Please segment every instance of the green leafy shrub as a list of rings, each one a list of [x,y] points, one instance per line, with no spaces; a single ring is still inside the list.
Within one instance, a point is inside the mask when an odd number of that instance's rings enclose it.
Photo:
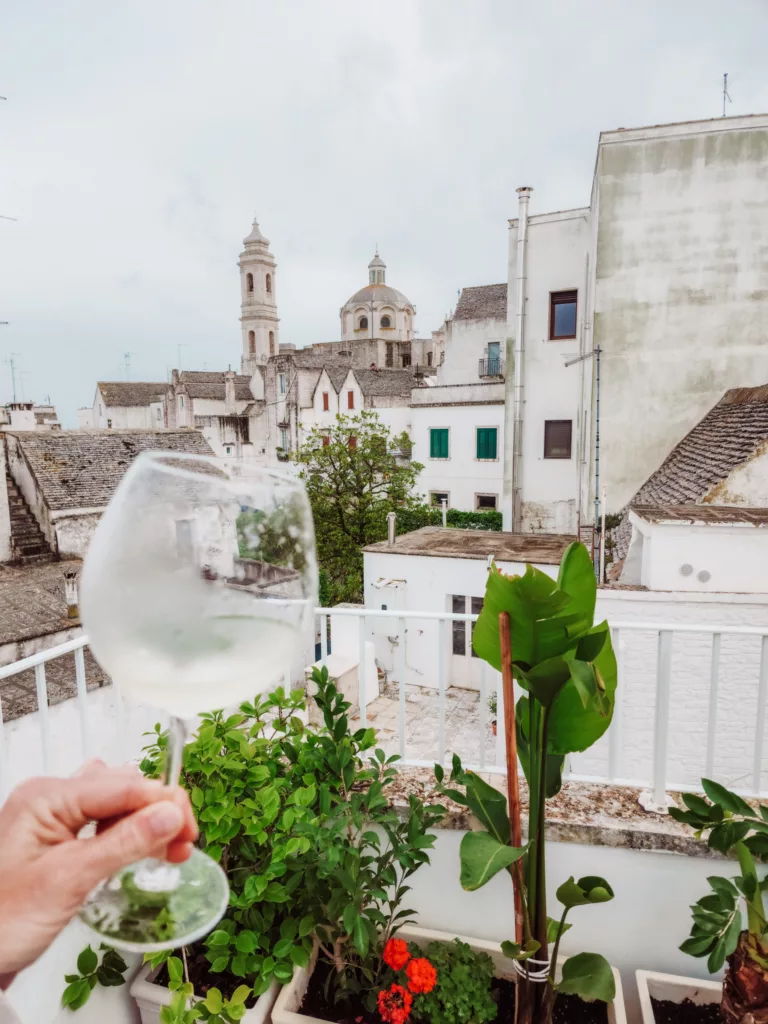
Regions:
[[[413,1018],[428,1024],[481,1024],[495,1020],[498,1008],[491,994],[494,971],[492,958],[486,954],[473,951],[467,943],[456,938],[452,943],[432,942],[423,954],[413,947],[413,953],[417,956],[425,955],[437,970],[437,983],[431,992],[415,997],[413,1007]]]
[[[118,986],[124,984],[127,965],[116,949],[101,945],[102,958],[88,946],[79,954],[77,962],[77,973],[64,976],[67,985],[62,996],[62,1005],[74,1011],[85,1005],[97,984],[107,987]]]

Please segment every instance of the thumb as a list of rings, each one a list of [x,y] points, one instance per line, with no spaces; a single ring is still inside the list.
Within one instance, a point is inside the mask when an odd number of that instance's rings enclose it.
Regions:
[[[71,844],[77,851],[77,875],[85,894],[96,885],[115,872],[143,858],[163,855],[167,846],[182,830],[185,824],[183,812],[178,805],[170,801],[159,801],[121,819],[102,834]]]

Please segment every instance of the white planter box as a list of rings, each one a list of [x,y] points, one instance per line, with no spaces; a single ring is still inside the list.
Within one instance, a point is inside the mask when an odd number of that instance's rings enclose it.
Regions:
[[[138,1005],[142,1024],[159,1024],[161,1007],[171,1003],[171,993],[166,987],[155,984],[153,980],[161,968],[153,969],[147,963],[139,972],[130,987],[130,993]],[[281,986],[274,980],[268,991],[258,998],[255,1006],[247,1010],[242,1019],[242,1024],[271,1024],[271,1012]]]
[[[655,1019],[651,999],[666,1000],[676,1003],[680,1003],[687,999],[697,1005],[720,1004],[722,997],[722,983],[650,971],[636,970],[636,977],[643,1024],[655,1024]]]
[[[503,954],[499,943],[466,936],[456,936],[448,932],[412,926],[408,926],[397,931],[397,937],[416,944],[424,948],[434,941],[450,942],[457,937],[468,944],[474,951],[487,953],[494,962],[496,976],[512,980],[517,978],[511,963]],[[292,980],[281,989],[272,1012],[272,1024],[329,1024],[329,1022],[298,1013],[316,962],[316,951],[307,968],[295,968]],[[616,986],[616,998],[608,1006],[608,1024],[627,1024],[621,981],[618,969],[612,968]],[[559,965],[564,961],[564,957],[559,959]]]

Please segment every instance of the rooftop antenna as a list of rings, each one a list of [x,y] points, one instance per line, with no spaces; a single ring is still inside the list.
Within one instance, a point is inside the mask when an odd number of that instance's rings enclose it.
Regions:
[[[124,362],[126,378],[126,381],[130,381],[130,366],[131,356],[136,353],[130,352],[124,352]]]
[[[17,353],[11,353],[9,359],[5,361],[10,365],[12,382],[12,399],[14,403],[17,401],[16,374],[16,365],[15,361],[19,354]]]
[[[722,116],[725,117],[726,115],[726,101],[732,103],[732,100],[728,92],[728,73],[724,73],[723,78],[723,109]]]
[[[181,351],[183,347],[188,347],[188,343],[177,343],[177,353],[178,369],[181,373],[182,364],[181,355]]]

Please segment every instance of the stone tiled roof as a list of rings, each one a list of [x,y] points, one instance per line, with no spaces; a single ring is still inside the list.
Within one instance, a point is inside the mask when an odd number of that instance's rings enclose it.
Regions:
[[[325,368],[332,385],[338,394],[349,374],[349,367],[329,366],[326,365]]]
[[[387,541],[378,542],[365,547],[363,551],[387,554],[478,559],[487,559],[490,554],[499,562],[526,562],[558,565],[567,546],[577,538],[565,535],[531,534],[514,534],[509,532],[469,530],[428,526],[396,537],[394,548],[389,546]]]
[[[164,429],[160,430],[79,430],[55,432],[9,432],[15,437],[51,511],[88,508],[101,508],[106,506],[127,468],[140,452],[148,450],[168,450],[209,456],[214,454],[201,432],[187,429]]]
[[[179,383],[185,385],[185,392],[192,398],[218,400],[225,401],[225,372],[189,371],[182,371],[179,376]],[[235,379],[235,398],[239,401],[252,401],[256,397],[252,394],[250,384],[251,380],[250,376],[238,374]]]
[[[507,283],[469,287],[463,288],[452,319],[464,320],[481,319],[493,319],[507,321]]]
[[[739,466],[757,453],[761,446],[768,442],[768,384],[757,387],[731,389],[678,444],[630,500],[628,506],[660,506],[694,504],[700,503]],[[625,555],[631,536],[631,529],[625,508],[620,525],[613,532],[619,558]]]
[[[107,407],[122,407],[147,406],[157,397],[163,395],[170,389],[170,384],[163,382],[98,382],[97,386]]]
[[[412,369],[388,369],[370,370],[354,369],[353,373],[358,382],[363,393],[366,397],[387,396],[401,396],[410,398],[411,390],[419,385]]]
[[[647,522],[657,524],[679,523],[684,524],[741,524],[759,527],[768,527],[768,508],[703,504],[648,506],[634,505],[629,510]]]

